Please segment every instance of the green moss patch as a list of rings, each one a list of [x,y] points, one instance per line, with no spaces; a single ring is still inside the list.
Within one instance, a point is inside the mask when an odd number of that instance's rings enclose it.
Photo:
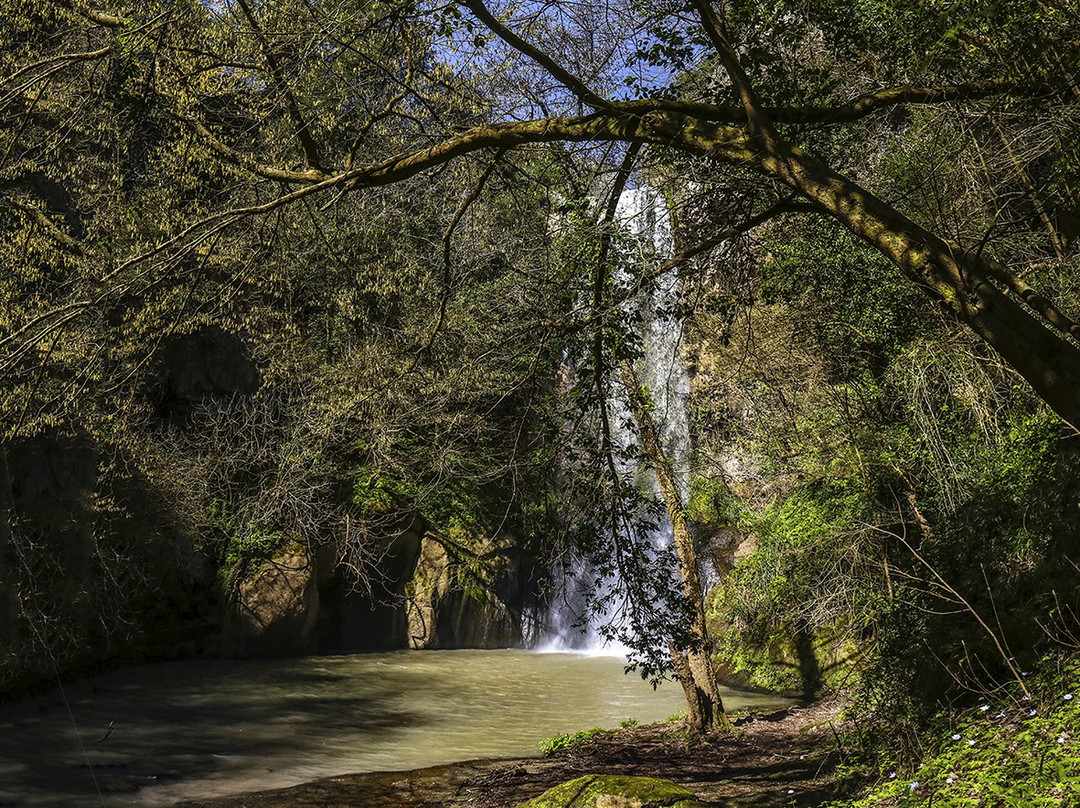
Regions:
[[[670,781],[655,778],[609,775],[587,775],[564,783],[523,804],[518,808],[705,808],[689,790]]]

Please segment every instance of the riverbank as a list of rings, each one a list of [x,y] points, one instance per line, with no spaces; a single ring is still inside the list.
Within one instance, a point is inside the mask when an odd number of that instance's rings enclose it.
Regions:
[[[689,739],[679,724],[655,724],[606,733],[546,758],[472,761],[403,772],[385,772],[328,778],[289,788],[232,797],[182,803],[176,808],[511,808],[559,783],[587,773],[636,775],[670,779],[691,789],[703,803],[721,808],[771,808],[818,805],[836,794],[837,784],[834,770],[839,758],[834,732],[839,730],[839,707],[836,702],[822,702],[761,715],[738,718],[734,732]]]

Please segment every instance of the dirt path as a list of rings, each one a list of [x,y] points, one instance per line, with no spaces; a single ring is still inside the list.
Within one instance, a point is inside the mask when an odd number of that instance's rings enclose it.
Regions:
[[[476,761],[405,772],[376,773],[329,778],[291,788],[227,798],[183,803],[184,808],[443,808],[511,808],[559,783],[586,773],[639,775],[671,779],[693,790],[705,804],[719,808],[769,808],[815,806],[836,794],[833,770],[838,758],[832,726],[838,725],[838,709],[834,703],[817,704],[739,720],[735,732],[688,741],[677,725],[651,725],[600,736],[583,745],[543,759],[495,760]]]

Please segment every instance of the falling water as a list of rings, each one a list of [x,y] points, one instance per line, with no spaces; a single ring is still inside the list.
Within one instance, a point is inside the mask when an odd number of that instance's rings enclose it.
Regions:
[[[686,405],[690,385],[689,376],[681,355],[682,331],[672,316],[680,298],[676,273],[667,273],[635,301],[644,317],[643,354],[636,369],[640,380],[651,394],[654,417],[664,449],[685,500],[689,487],[689,429]],[[588,593],[595,584],[593,569],[581,559],[573,559],[563,567],[561,583],[541,620],[534,645],[538,650],[565,651],[628,656],[628,648],[610,638],[604,627],[620,626],[619,606],[615,603],[604,612],[587,614]],[[625,264],[652,262],[670,257],[673,251],[670,213],[663,195],[648,186],[625,189],[618,200],[615,217],[626,235],[623,258]],[[615,398],[609,401],[614,444],[621,450],[638,443],[632,417],[622,400]],[[651,536],[655,549],[667,548],[671,541],[671,528],[665,514]],[[623,469],[639,479],[641,485],[657,490],[655,480],[640,469]],[[618,582],[610,580],[600,585],[616,589]]]

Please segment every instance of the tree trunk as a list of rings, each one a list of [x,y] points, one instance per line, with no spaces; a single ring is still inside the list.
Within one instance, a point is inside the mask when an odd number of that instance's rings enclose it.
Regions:
[[[693,732],[705,732],[727,724],[712,665],[711,655],[712,647],[707,633],[703,593],[699,573],[698,555],[672,468],[666,456],[640,383],[630,366],[624,362],[621,368],[622,381],[626,387],[645,454],[656,476],[673,531],[673,541],[678,558],[683,595],[691,609],[690,633],[693,643],[684,650],[671,645],[670,651],[676,673],[684,689],[688,705],[687,722]]]
[[[774,152],[759,158],[764,169],[821,207],[828,214],[883,253],[909,278],[966,324],[1029,382],[1037,394],[1068,423],[1080,427],[1080,350],[1061,335],[1050,329],[1016,298],[1008,295],[990,281],[989,262],[967,253],[921,227],[872,194],[832,170],[811,155],[784,143]]]

